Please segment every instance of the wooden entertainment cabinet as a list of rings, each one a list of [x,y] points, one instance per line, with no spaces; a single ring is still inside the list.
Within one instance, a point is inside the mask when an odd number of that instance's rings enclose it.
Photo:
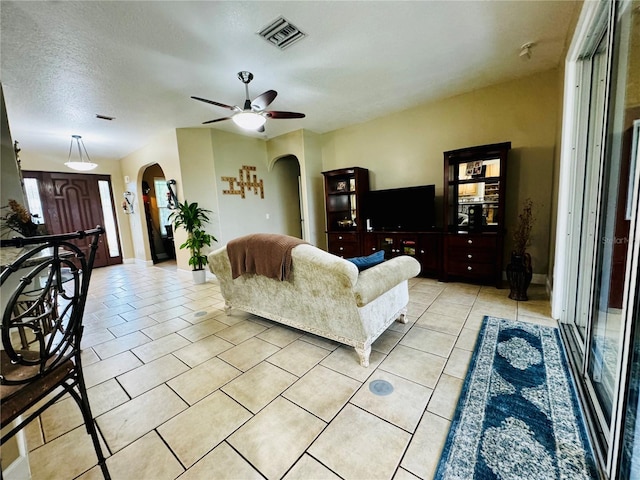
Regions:
[[[417,259],[421,265],[421,276],[437,278],[440,276],[442,251],[441,240],[442,236],[440,231],[424,232],[401,232],[373,231],[364,233],[365,256],[380,250],[385,250],[385,258],[390,258],[401,255],[410,255]]]
[[[368,255],[384,249],[386,259],[400,255],[412,255],[419,261],[422,267],[421,275],[435,277],[440,276],[441,264],[441,231],[419,232],[366,231],[366,221],[363,217],[364,198],[369,189],[368,169],[352,167],[323,172],[325,184],[325,197],[327,228],[328,252],[346,258]]]
[[[400,255],[411,255],[421,263],[421,275],[440,279],[444,281],[457,280],[501,286],[502,278],[507,159],[511,146],[510,142],[485,145],[444,152],[444,228],[430,231],[404,231],[382,230],[367,231],[366,220],[363,216],[365,198],[369,188],[368,169],[354,167],[324,172],[328,246],[330,253],[346,258],[368,255],[384,249],[386,259]],[[408,208],[419,208],[416,204]]]
[[[453,279],[459,279],[477,283],[495,284],[499,288],[502,282],[502,277],[507,158],[511,146],[510,142],[505,142],[444,152],[444,210],[445,232],[443,240],[443,259],[442,280],[447,281]]]
[[[328,252],[346,258],[354,257],[363,255],[363,234],[365,230],[363,215],[363,197],[369,190],[369,173],[367,169],[358,167],[353,167],[323,172],[325,190],[326,224],[328,239]]]

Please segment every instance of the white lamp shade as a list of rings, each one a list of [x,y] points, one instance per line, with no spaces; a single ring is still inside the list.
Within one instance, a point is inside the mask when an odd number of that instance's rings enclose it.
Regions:
[[[65,165],[70,168],[79,171],[87,171],[95,169],[98,165],[96,163],[81,161],[67,161],[69,162],[65,162]]]
[[[239,112],[232,117],[233,122],[240,127],[246,129],[252,130],[256,130],[265,124],[266,118],[262,115],[258,113],[252,112]]]

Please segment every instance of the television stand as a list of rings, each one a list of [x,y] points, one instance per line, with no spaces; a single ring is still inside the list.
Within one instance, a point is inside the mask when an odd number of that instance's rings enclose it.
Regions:
[[[421,276],[439,278],[441,274],[442,242],[442,233],[438,231],[385,231],[376,230],[364,232],[364,254],[369,255],[381,250],[385,251],[385,260],[400,255],[413,256],[421,265]]]

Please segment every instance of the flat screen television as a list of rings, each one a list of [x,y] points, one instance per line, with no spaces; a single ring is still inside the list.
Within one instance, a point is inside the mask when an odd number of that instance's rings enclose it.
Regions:
[[[365,216],[371,229],[381,231],[429,231],[435,229],[435,185],[425,185],[421,186],[369,191],[365,196],[364,210]]]

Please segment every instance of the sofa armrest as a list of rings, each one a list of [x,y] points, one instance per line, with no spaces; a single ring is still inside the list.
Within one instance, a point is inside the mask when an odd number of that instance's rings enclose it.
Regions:
[[[355,296],[358,307],[362,307],[397,285],[404,281],[417,276],[420,272],[421,267],[418,261],[412,257],[408,256],[398,256],[361,272],[360,273],[354,291]]]

